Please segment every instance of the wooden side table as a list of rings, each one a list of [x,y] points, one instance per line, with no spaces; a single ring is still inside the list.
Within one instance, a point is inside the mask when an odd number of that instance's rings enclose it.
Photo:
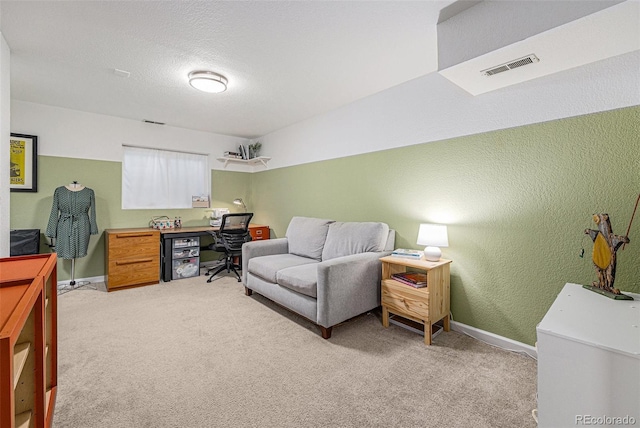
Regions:
[[[431,262],[423,259],[417,260],[391,256],[387,256],[380,259],[382,263],[381,297],[382,309],[382,323],[385,328],[389,326],[389,312],[424,325],[424,341],[426,345],[431,345],[432,339],[432,324],[442,319],[445,332],[450,331],[450,266],[451,260],[441,259],[437,262]],[[427,275],[427,287],[419,288],[414,288],[393,279],[392,274],[406,272],[408,267],[412,270],[425,271]]]

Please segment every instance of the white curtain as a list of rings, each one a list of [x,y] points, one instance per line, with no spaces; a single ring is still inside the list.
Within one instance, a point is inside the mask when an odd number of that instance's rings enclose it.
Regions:
[[[162,150],[123,146],[124,154],[122,169],[122,209],[147,209],[192,208],[192,196],[208,196],[210,192],[210,172],[207,155]]]

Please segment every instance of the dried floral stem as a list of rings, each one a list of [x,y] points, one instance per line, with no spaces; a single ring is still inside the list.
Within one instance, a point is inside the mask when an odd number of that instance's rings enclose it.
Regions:
[[[628,237],[633,220],[634,219],[637,208],[640,201],[640,194],[638,194],[638,198],[637,198],[630,222],[625,236],[627,236]],[[624,243],[622,247],[622,250],[624,250],[626,243]]]

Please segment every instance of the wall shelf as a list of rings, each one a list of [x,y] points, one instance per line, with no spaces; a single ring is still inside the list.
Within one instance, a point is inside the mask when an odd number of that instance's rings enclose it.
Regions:
[[[248,159],[242,159],[226,157],[220,157],[216,159],[224,164],[225,169],[229,163],[236,163],[250,165],[252,166],[262,164],[266,169],[267,165],[267,162],[272,158],[268,157],[261,156],[256,158]]]

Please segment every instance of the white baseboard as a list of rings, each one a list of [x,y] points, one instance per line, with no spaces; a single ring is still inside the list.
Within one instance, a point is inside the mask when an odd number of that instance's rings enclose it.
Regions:
[[[99,276],[84,278],[77,278],[75,279],[76,285],[80,284],[82,282],[87,282],[91,284],[100,283],[105,282],[105,276],[103,275],[104,276]],[[68,286],[71,280],[69,279],[62,281],[58,281],[57,288],[60,289],[64,287]]]
[[[464,324],[455,321],[451,321],[451,329],[458,332],[468,335],[476,339],[497,347],[507,350],[519,353],[523,353],[537,360],[537,349],[534,347],[511,339]]]

